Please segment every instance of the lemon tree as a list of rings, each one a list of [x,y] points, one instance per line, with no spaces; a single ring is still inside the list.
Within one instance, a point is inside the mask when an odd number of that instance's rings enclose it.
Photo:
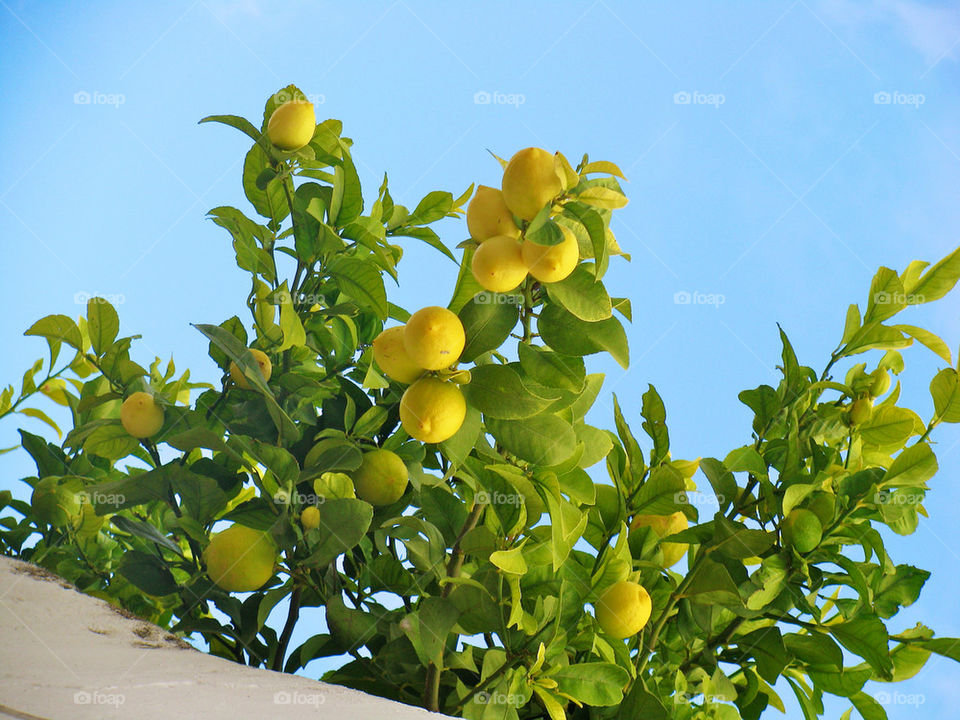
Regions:
[[[48,422],[56,440],[20,430],[22,444],[38,468],[19,494],[0,493],[0,551],[45,566],[89,592],[245,664],[310,675],[319,658],[328,658],[324,680],[464,718],[754,718],[784,706],[778,691],[793,692],[806,718],[822,714],[824,694],[842,696],[865,718],[885,717],[865,684],[911,678],[933,653],[960,660],[960,642],[896,619],[900,609],[916,601],[929,573],[889,556],[884,540],[916,531],[937,462],[931,442],[941,425],[960,422],[960,375],[945,341],[898,318],[910,305],[940,300],[960,279],[960,249],[938,262],[878,269],[864,303],[847,308],[836,348],[819,371],[801,361],[781,330],[780,379],[739,393],[755,417],[741,445],[722,457],[673,457],[664,402],[649,385],[638,408],[620,408],[599,427],[586,420],[605,380],[589,367],[591,355],[605,352],[626,369],[631,302],[606,287],[608,265],[628,259],[613,234],[615,211],[626,204],[616,164],[537,148],[520,149],[459,195],[437,190],[406,206],[392,196],[386,176],[375,192],[363,192],[353,157],[356,148],[337,119],[319,122],[302,92],[291,85],[270,97],[256,122],[228,114],[203,119],[240,130],[250,141],[240,180],[253,211],[221,206],[210,211],[250,288],[236,315],[216,324],[191,317],[220,380],[203,384],[169,363],[141,359],[108,302],[92,297],[83,316],[48,315],[25,331],[46,341],[49,353],[0,394],[0,417],[26,416]],[[446,257],[455,286],[451,298],[427,288],[424,307],[405,309],[387,300],[405,245],[424,242]],[[917,344],[944,364],[929,383],[934,413],[925,419],[899,401],[907,347]],[[441,220],[454,236],[471,238],[450,249],[434,227]],[[294,647],[294,630],[300,622],[316,631]]]

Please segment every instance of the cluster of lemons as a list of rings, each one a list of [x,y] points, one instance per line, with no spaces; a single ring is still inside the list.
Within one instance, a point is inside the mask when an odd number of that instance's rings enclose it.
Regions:
[[[421,308],[409,318],[405,325],[388,328],[381,332],[373,342],[372,353],[377,366],[391,379],[409,386],[402,396],[399,409],[401,424],[410,436],[422,442],[437,443],[449,439],[459,430],[466,416],[466,401],[457,383],[466,379],[466,374],[449,370],[459,359],[465,345],[465,332],[459,317],[448,309],[436,306]]]
[[[559,244],[547,246],[537,244],[523,237],[515,217],[528,222],[563,191],[563,179],[557,167],[555,157],[546,150],[531,147],[518,151],[505,166],[500,190],[481,184],[468,206],[466,217],[470,236],[478,245],[471,262],[471,270],[478,283],[490,292],[510,292],[523,283],[528,274],[540,282],[549,283],[564,280],[579,263],[579,244],[573,232],[563,225],[558,225],[563,238]]]

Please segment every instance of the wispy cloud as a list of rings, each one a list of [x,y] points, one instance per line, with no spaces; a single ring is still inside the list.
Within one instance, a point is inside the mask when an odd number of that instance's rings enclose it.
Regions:
[[[923,58],[928,65],[948,59],[956,62],[960,54],[960,7],[943,5],[939,6],[907,0],[823,0],[818,5],[821,12],[829,18],[841,24],[856,28],[877,25],[891,25]]]

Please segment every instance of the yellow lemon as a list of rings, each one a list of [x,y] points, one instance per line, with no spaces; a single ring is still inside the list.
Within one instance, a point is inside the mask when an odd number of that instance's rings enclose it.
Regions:
[[[131,394],[123,403],[120,410],[121,424],[128,434],[136,438],[147,438],[153,436],[162,428],[164,420],[164,412],[162,407],[156,403],[152,395],[142,391]]]
[[[373,357],[378,367],[389,377],[398,382],[409,384],[413,382],[426,371],[414,362],[407,353],[404,346],[404,326],[397,326],[383,330],[374,340],[372,346]]]
[[[277,552],[275,545],[267,533],[235,523],[225,530],[214,535],[203,553],[203,557],[209,577],[222,589],[233,592],[244,592],[256,590],[263,586],[273,575]]]
[[[503,173],[502,184],[503,200],[513,214],[527,221],[532,220],[540,210],[563,191],[563,179],[556,169],[554,155],[543,149],[531,147],[519,151],[509,161]]]
[[[439,370],[449,367],[457,362],[465,344],[465,335],[463,326],[458,316],[446,308],[435,306],[430,306],[417,311],[409,319],[404,328],[404,346],[409,357],[417,365],[427,370]]]
[[[564,226],[559,226],[564,238],[559,244],[551,246],[539,245],[528,240],[524,240],[521,247],[523,259],[528,267],[531,275],[539,281],[547,283],[560,281],[566,278],[576,267],[579,261],[579,246],[575,234],[569,229]]]
[[[638,633],[646,625],[651,613],[651,599],[646,590],[636,582],[621,581],[612,585],[601,594],[594,606],[596,619],[604,632],[617,639],[625,639]]]
[[[357,497],[375,506],[389,505],[400,499],[408,484],[408,470],[402,459],[396,454],[388,450],[379,449],[364,453],[360,466],[353,474]]]
[[[504,236],[495,236],[489,238],[479,246],[473,255],[471,266],[472,273],[479,284],[485,289],[492,292],[507,292],[516,288],[527,277],[527,267],[521,251],[521,243],[512,237]]]
[[[509,209],[504,201],[502,191],[481,184],[467,207],[466,219],[471,238],[479,242],[495,236],[508,236],[514,238],[519,237],[520,231],[515,222]]]
[[[781,526],[781,533],[783,541],[801,553],[810,552],[820,544],[822,537],[822,525],[816,514],[810,510],[801,508],[795,508],[787,515]]]
[[[272,364],[269,357],[265,353],[258,349],[250,349],[250,353],[254,358],[263,376],[264,381],[268,381],[272,373]],[[231,362],[230,367],[230,374],[232,379],[239,388],[248,390],[251,389],[251,385],[241,369],[235,362]]]
[[[438,443],[450,438],[458,431],[466,416],[466,401],[459,387],[455,384],[430,377],[426,377],[419,380],[407,389],[401,399],[399,411],[401,422],[404,429],[411,437],[426,443]]]
[[[320,524],[320,513],[317,507],[312,505],[303,509],[300,516],[301,525],[305,531],[316,529]]]
[[[668,515],[649,515],[641,514],[635,516],[631,524],[631,529],[637,529],[643,527],[649,527],[661,538],[683,531],[689,526],[685,514],[679,511]],[[661,542],[660,547],[663,558],[664,567],[669,568],[676,564],[686,553],[688,545],[685,543]]]
[[[311,103],[297,100],[285,102],[274,110],[268,122],[267,133],[269,140],[277,147],[283,150],[290,151],[296,150],[308,144],[312,138],[315,130],[316,122],[314,107]]]

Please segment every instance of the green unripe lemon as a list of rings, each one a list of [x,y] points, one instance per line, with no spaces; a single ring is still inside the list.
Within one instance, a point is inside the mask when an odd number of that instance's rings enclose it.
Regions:
[[[39,481],[34,488],[31,498],[31,505],[36,516],[41,521],[54,527],[61,528],[72,525],[81,510],[81,497],[79,493],[83,488],[83,482],[77,478],[69,478],[65,480],[58,477],[48,477]]]
[[[230,592],[246,592],[256,590],[263,586],[273,575],[277,552],[276,546],[267,533],[235,523],[225,530],[214,535],[203,553],[203,557],[209,577],[221,588]]]
[[[820,544],[822,537],[822,525],[816,514],[810,510],[802,508],[795,508],[787,515],[781,526],[781,532],[784,542],[794,548],[797,552],[804,553],[810,552]]]
[[[887,370],[883,368],[878,368],[869,374],[872,379],[872,381],[869,391],[871,396],[878,397],[884,394],[889,390],[891,383],[891,379]]]
[[[389,505],[400,499],[407,487],[409,474],[406,466],[401,458],[390,450],[378,449],[363,454],[360,466],[352,475],[356,490],[357,497],[375,506]]]
[[[856,426],[868,421],[872,414],[872,404],[870,400],[866,398],[862,398],[855,401],[851,406],[848,413],[848,423],[852,426]]]

